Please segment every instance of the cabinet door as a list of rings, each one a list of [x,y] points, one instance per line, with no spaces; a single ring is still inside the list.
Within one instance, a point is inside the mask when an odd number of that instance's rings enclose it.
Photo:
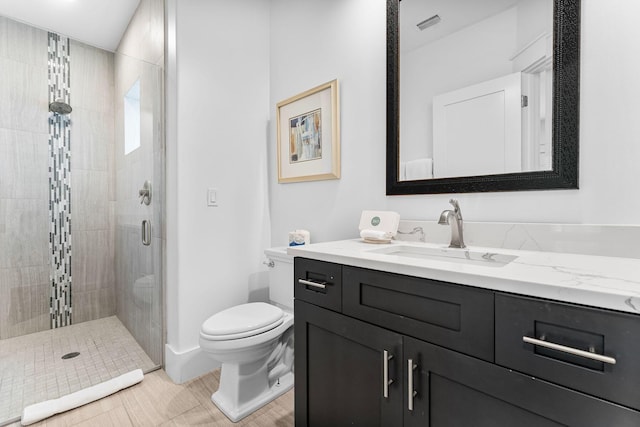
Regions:
[[[348,317],[296,300],[294,305],[295,315],[295,423],[296,427],[335,426],[362,426],[369,427],[398,425],[402,418],[402,373],[400,369],[402,358],[402,339],[399,335]],[[385,377],[392,382],[385,387],[384,381]],[[390,357],[385,364],[384,357],[386,353]]]
[[[540,427],[555,426],[598,427],[605,426],[628,427],[640,425],[640,413],[636,411],[569,389],[524,375],[474,358],[413,339],[404,337],[405,369],[405,384],[414,386],[411,391],[406,391],[404,420],[406,426],[428,426],[432,427],[455,426],[493,427],[497,426]],[[417,367],[410,375],[407,366],[410,358]],[[413,393],[413,411],[408,410],[409,399]]]

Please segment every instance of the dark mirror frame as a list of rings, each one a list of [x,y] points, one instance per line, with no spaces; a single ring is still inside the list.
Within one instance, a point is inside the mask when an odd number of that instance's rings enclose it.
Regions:
[[[579,143],[580,19],[580,0],[554,0],[553,45],[553,102],[552,141],[553,147],[552,170],[465,177],[429,179],[410,181],[399,181],[399,152],[400,148],[399,131],[399,29],[398,25],[399,13],[399,0],[387,0],[387,138],[386,195],[491,192],[560,189],[578,189]]]

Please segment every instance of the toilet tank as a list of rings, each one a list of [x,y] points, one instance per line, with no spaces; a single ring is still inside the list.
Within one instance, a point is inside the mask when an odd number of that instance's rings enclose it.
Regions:
[[[269,292],[271,301],[288,308],[293,308],[294,288],[293,278],[294,274],[293,260],[293,256],[286,254],[287,247],[281,247],[279,248],[271,248],[264,251],[267,258],[274,263],[272,267],[270,263],[269,278]]]

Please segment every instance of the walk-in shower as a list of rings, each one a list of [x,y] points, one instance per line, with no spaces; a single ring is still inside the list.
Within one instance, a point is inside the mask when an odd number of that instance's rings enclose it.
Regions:
[[[3,105],[0,116],[0,426],[19,417],[24,406],[64,395],[138,368],[148,371],[163,365],[163,301],[162,282],[164,239],[163,221],[164,179],[163,54],[164,8],[160,1],[142,0],[116,52],[111,52],[29,25],[0,15],[0,33],[6,43],[0,43],[0,95]],[[139,189],[146,180],[153,184],[153,197],[148,204],[140,204]],[[137,103],[130,104],[131,88],[137,84]],[[133,149],[128,138],[133,137],[137,140]],[[146,223],[144,236],[140,227]],[[133,129],[125,123],[136,123]]]

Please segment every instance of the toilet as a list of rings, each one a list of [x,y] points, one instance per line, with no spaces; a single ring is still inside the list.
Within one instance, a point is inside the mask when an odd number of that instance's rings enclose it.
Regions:
[[[211,397],[213,402],[231,421],[236,422],[250,414],[292,388],[294,383],[293,364],[293,257],[286,254],[286,248],[265,249],[265,253],[269,261],[269,295],[270,303],[258,302],[243,304],[226,309],[211,316],[202,324],[199,341],[200,347],[208,356],[221,363],[220,387]]]

